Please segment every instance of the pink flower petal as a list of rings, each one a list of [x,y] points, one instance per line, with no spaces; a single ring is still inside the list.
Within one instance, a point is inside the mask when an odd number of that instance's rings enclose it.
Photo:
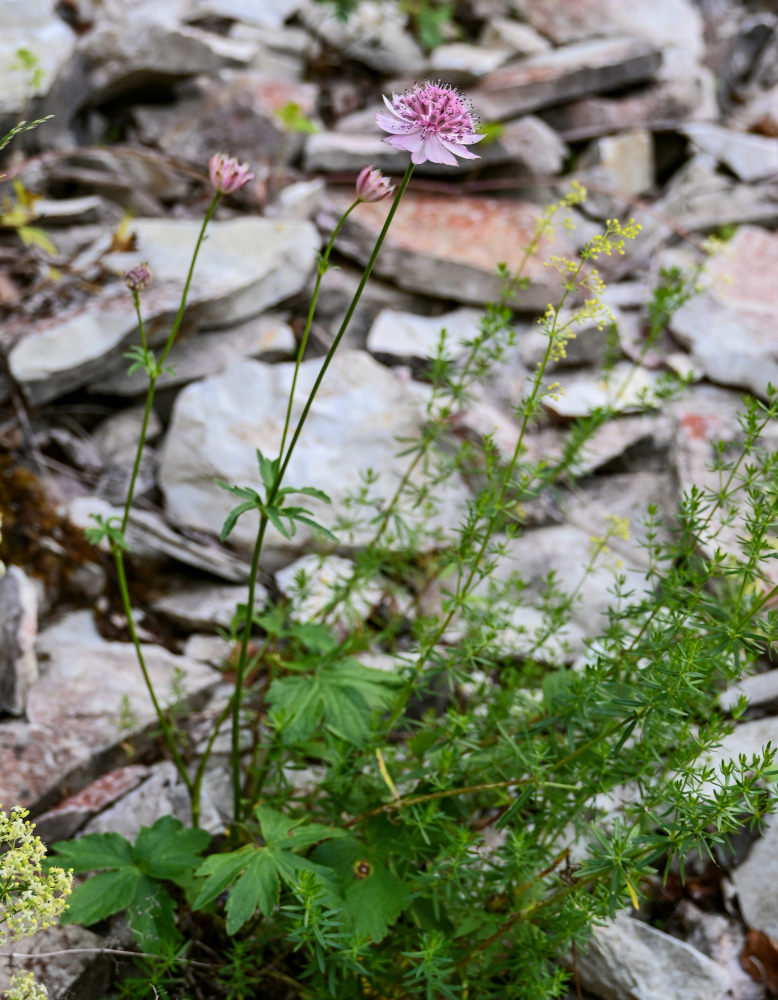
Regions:
[[[478,155],[472,152],[465,146],[458,142],[451,142],[441,138],[441,143],[448,151],[457,156],[467,159],[475,159],[480,158]]]
[[[385,131],[395,134],[403,134],[409,132],[409,125],[389,116],[381,114],[376,114],[376,124]]]
[[[456,166],[457,162],[456,158],[449,150],[445,148],[438,135],[430,134],[423,143],[422,149],[412,154],[412,159],[414,163],[421,163],[427,160],[436,163]]]
[[[418,133],[414,133],[398,136],[394,135],[383,138],[383,141],[394,148],[412,153],[419,149],[423,146],[424,141]]]

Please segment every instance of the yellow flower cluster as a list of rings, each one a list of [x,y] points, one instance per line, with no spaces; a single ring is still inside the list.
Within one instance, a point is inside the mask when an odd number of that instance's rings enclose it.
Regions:
[[[36,982],[33,973],[28,971],[20,971],[12,976],[7,989],[4,995],[7,1000],[47,1000],[49,995],[46,987],[42,984]]]
[[[561,199],[546,206],[543,210],[536,226],[533,243],[537,243],[541,236],[553,231],[553,219],[560,210],[568,210],[586,200],[587,194],[586,188],[577,181],[573,181],[569,191]],[[563,223],[566,229],[573,229],[573,221],[569,213]]]
[[[37,930],[54,925],[67,904],[67,897],[72,889],[73,872],[57,867],[42,871],[46,850],[45,845],[34,833],[35,825],[26,819],[30,812],[19,805],[8,816],[0,807],[0,947],[8,940],[14,940],[34,934]]]
[[[597,260],[603,254],[610,256],[616,253],[624,256],[626,240],[635,238],[643,227],[632,219],[624,225],[618,219],[610,219],[606,220],[604,231],[594,236],[581,251],[581,259],[586,260]]]

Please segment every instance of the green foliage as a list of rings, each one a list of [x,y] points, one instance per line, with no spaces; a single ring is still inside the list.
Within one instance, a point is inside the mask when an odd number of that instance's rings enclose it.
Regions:
[[[400,7],[407,15],[411,29],[422,46],[430,51],[443,43],[452,41],[461,34],[455,19],[456,9],[458,4],[449,0],[401,0]],[[358,8],[360,0],[319,0],[320,3],[325,3],[332,7],[339,20],[346,21]]]
[[[257,454],[260,476],[266,490],[266,497],[264,501],[257,491],[250,487],[236,487],[216,479],[217,484],[234,496],[241,498],[244,502],[235,507],[229,514],[223,526],[220,537],[223,542],[229,537],[239,517],[251,510],[256,510],[263,514],[285,538],[290,539],[296,532],[296,524],[305,524],[320,534],[336,542],[336,537],[326,528],[314,520],[307,509],[299,506],[280,506],[278,502],[289,495],[306,495],[327,503],[332,502],[325,492],[313,487],[277,487],[275,478],[280,460],[268,460],[257,448]]]
[[[304,115],[299,105],[293,101],[275,111],[275,116],[287,131],[303,134],[313,134],[319,130],[313,121]]]
[[[117,833],[89,834],[77,840],[59,842],[53,845],[53,852],[77,873],[106,869],[75,888],[62,922],[90,926],[120,911],[126,911],[133,935],[141,950],[159,954],[180,945],[182,938],[175,925],[176,902],[163,883],[170,882],[186,891],[192,884],[192,872],[201,862],[200,855],[210,841],[209,835],[200,829],[185,829],[179,820],[164,815],[150,827],[142,827],[133,845]]]
[[[220,485],[240,501],[224,522],[223,540],[250,510],[259,514],[249,596],[227,635],[239,645],[234,694],[191,778],[187,764],[176,760],[195,806],[205,763],[223,720],[230,714],[234,817],[226,838],[202,858],[209,838],[166,817],[131,844],[117,835],[91,835],[57,848],[78,871],[103,869],[74,892],[68,919],[92,923],[124,908],[141,946],[160,955],[149,976],[179,997],[193,995],[196,967],[180,961],[188,945],[221,965],[200,991],[216,998],[270,995],[358,1000],[414,997],[544,1000],[566,994],[565,954],[599,921],[650,896],[652,880],[691,855],[709,856],[747,821],[757,827],[775,807],[775,751],[715,764],[710,759],[734,724],[717,706],[721,689],[765,660],[778,634],[773,560],[778,556],[778,451],[772,449],[778,398],[747,399],[732,439],[711,448],[712,477],[688,491],[671,518],[649,506],[641,526],[644,565],[620,567],[611,549],[627,543],[627,522],[608,512],[572,585],[548,571],[540,582],[511,560],[532,508],[557,509],[582,469],[584,449],[610,419],[640,366],[636,362],[608,404],[570,425],[558,456],[536,455],[529,434],[546,419],[546,402],[562,391],[552,369],[581,328],[612,324],[595,264],[600,257],[622,253],[639,226],[612,220],[573,257],[548,261],[560,276],[561,296],[538,321],[545,352],[516,401],[512,443],[459,433],[463,415],[516,343],[509,303],[521,292],[524,275],[499,268],[505,287],[471,338],[453,352],[445,329],[427,366],[426,420],[418,435],[397,445],[407,464],[402,477],[388,485],[368,468],[332,530],[321,528],[294,495],[330,502],[318,488],[281,485],[301,424],[290,434],[290,403],[277,459],[257,453],[258,484]],[[277,600],[256,608],[252,597],[267,524],[291,539],[300,523],[353,553],[353,568],[321,601]],[[666,270],[644,313],[644,352],[656,346],[672,314],[695,290],[697,277]],[[576,645],[570,626],[594,576],[610,580],[610,607]],[[448,482],[468,484],[470,498],[455,528],[434,528]],[[542,213],[525,264],[553,224],[584,196],[579,188]],[[670,378],[639,398],[634,408],[647,412],[684,386]],[[376,588],[385,597],[365,613],[361,604]],[[296,596],[310,597],[309,579],[299,576]],[[138,354],[153,384],[152,362]],[[121,540],[110,538],[120,567]],[[98,521],[101,536],[116,528]]]
[[[290,820],[281,813],[267,807],[258,806],[254,812],[264,844],[260,845],[250,844],[230,853],[210,856],[197,870],[195,875],[207,877],[207,881],[192,903],[196,909],[207,905],[231,885],[225,909],[227,917],[226,928],[228,934],[233,935],[259,912],[268,918],[278,903],[281,882],[295,886],[299,873],[303,870],[327,874],[299,853],[320,841],[344,835],[342,831],[302,820]]]

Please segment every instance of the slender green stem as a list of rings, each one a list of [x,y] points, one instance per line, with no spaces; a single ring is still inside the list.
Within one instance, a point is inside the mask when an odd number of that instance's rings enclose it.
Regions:
[[[201,226],[190,263],[178,310],[158,362],[152,366],[148,352],[147,339],[137,291],[132,292],[140,332],[141,344],[146,361],[149,380],[141,429],[135,454],[131,476],[121,518],[121,532],[125,533],[128,523],[155,395],[156,384],[162,370],[162,366],[175,341],[185,310],[196,263],[207,227],[216,209],[221,195],[217,192],[212,199]],[[179,773],[190,795],[193,825],[197,827],[199,818],[199,794],[195,796],[195,787],[187,772],[176,745],[174,734],[158,701],[145,661],[137,633],[125,571],[123,550],[113,542],[112,548],[117,570],[117,577],[124,609],[139,665],[167,745]]]
[[[233,793],[233,824],[237,824],[241,817],[240,726],[240,713],[248,654],[248,648],[250,639],[259,563],[268,521],[267,517],[264,513],[260,515],[260,523],[252,555],[247,600],[247,610],[241,640],[240,653],[236,671],[235,688],[232,701],[231,751],[231,762]]]
[[[195,246],[181,298],[179,308],[159,359],[158,370],[163,365],[175,341],[184,315],[190,287],[194,272],[195,266],[207,227],[215,211],[221,197],[220,192],[216,191],[205,215]]]
[[[399,204],[411,178],[414,164],[410,162],[395,196],[391,207],[351,302],[333,342],[326,355],[301,414],[287,452],[283,459],[279,472],[279,484],[282,480],[319,388],[337,349],[345,334],[374,266]]]
[[[126,531],[143,453],[143,448],[145,444],[155,394],[156,376],[150,376],[147,392],[138,448],[136,450],[131,476],[121,522],[121,528],[122,534]]]
[[[288,434],[299,371],[306,347],[316,308],[322,279],[329,267],[329,260],[335,241],[352,210],[360,203],[360,199],[356,199],[347,209],[338,222],[318,263],[316,279],[303,333],[301,339],[297,355],[287,407],[281,442],[279,449],[279,455],[283,455]]]
[[[181,778],[190,795],[193,789],[192,782],[177,748],[173,732],[156,695],[146,663],[134,620],[124,564],[120,550],[116,549],[114,553],[117,575],[122,602],[139,665],[156,714],[165,739],[176,767]]]
[[[279,451],[280,465],[272,488],[268,493],[266,502],[269,506],[274,501],[316,395],[334,355],[344,336],[366,285],[397,209],[410,180],[414,165],[409,163],[357,288],[339,329],[327,353],[302,411],[285,455]],[[240,735],[240,713],[247,662],[257,576],[261,554],[268,523],[267,514],[261,512],[257,535],[252,555],[246,613],[236,674],[236,688],[232,711],[232,745],[233,825],[241,820],[241,784],[239,739]],[[296,380],[290,394],[285,428],[289,424]],[[306,326],[306,336],[313,318],[313,312],[309,309],[309,320]],[[355,207],[353,203],[347,210],[341,223]],[[332,243],[336,234],[340,230],[340,224],[333,235]],[[302,355],[298,351],[298,364],[295,375]],[[328,244],[327,255],[331,248]]]

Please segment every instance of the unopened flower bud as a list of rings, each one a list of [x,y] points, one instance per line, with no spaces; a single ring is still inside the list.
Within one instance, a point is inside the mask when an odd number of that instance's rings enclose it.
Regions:
[[[388,179],[382,175],[381,171],[369,165],[359,173],[356,183],[356,195],[363,202],[377,202],[392,194],[394,188]]]
[[[152,277],[151,271],[147,262],[142,262],[126,272],[125,279],[127,285],[130,290],[136,292],[140,292],[144,290],[151,281]]]
[[[217,153],[210,158],[209,165],[210,180],[214,188],[222,194],[231,194],[238,190],[255,177],[247,163],[239,163],[238,160],[223,153]]]

